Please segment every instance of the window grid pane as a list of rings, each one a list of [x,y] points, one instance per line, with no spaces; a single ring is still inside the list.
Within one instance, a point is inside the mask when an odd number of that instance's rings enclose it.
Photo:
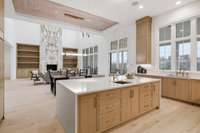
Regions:
[[[126,48],[127,48],[127,38],[123,38],[125,39],[120,39],[119,42],[119,49]]]
[[[191,67],[190,62],[191,49],[191,45],[190,40],[185,40],[187,41],[181,41],[176,43],[176,67],[177,70],[190,70]]]
[[[163,44],[160,44],[160,70],[170,70],[171,68],[171,43],[167,43]]]
[[[176,38],[186,37],[190,36],[191,32],[191,22],[189,21],[184,21],[186,22],[177,23],[176,26]]]
[[[118,41],[112,41],[111,44],[111,50],[117,50],[118,48]]]
[[[127,73],[128,56],[128,52],[126,51],[121,51],[117,52],[111,52],[110,55],[110,73],[115,73],[119,72],[119,74],[123,74]]]
[[[83,55],[84,55],[82,59],[83,61],[83,68],[85,69],[89,69],[91,74],[98,74],[98,53],[97,55],[98,50],[98,46],[93,47],[87,48],[82,50]],[[86,53],[86,57],[85,55]]]
[[[166,27],[164,27],[159,29],[159,39],[160,41],[164,41],[171,40],[171,25],[170,25]]]

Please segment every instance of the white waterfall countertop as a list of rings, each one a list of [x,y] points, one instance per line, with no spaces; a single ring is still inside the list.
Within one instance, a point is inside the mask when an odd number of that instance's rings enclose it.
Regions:
[[[67,80],[62,80],[58,81],[58,84],[63,86],[64,87],[69,90],[76,95],[82,95],[92,93],[109,90],[126,87],[135,86],[149,83],[158,82],[161,80],[159,79],[149,78],[137,77],[133,78],[135,79],[126,79],[124,80],[130,83],[125,84],[121,84],[115,83],[112,81],[110,77],[103,77],[101,78],[89,78],[85,79]],[[119,79],[117,80],[121,80],[123,79]]]

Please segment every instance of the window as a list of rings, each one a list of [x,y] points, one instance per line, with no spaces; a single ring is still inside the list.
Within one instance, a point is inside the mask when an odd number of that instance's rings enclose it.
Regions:
[[[162,41],[171,40],[171,25],[170,25],[166,27],[164,27],[159,29],[159,40]]]
[[[123,38],[125,39],[120,39],[119,42],[119,47],[120,49],[127,48],[127,38]]]
[[[119,40],[119,46],[117,43],[118,41],[115,41],[111,42],[111,46],[110,59],[110,73],[117,73],[117,72],[121,74],[125,74],[127,71],[128,56],[127,47],[127,38],[124,38]]]
[[[159,49],[160,53],[159,62],[159,66],[160,70],[170,70],[171,68],[171,27],[173,26],[169,25],[168,26],[160,28],[159,31],[159,45],[160,43],[159,47],[160,45]]]
[[[86,69],[90,69],[90,73],[93,74],[97,74],[98,72],[98,63],[97,65],[98,61],[98,48],[96,45],[95,47],[91,47],[89,48],[83,49],[82,53],[84,53],[82,54],[87,56],[83,56],[83,68]]]
[[[118,48],[118,41],[116,40],[117,41],[112,41],[111,44],[111,50],[117,50]]]
[[[197,18],[197,34],[200,35],[200,18]]]
[[[179,38],[186,37],[190,36],[191,32],[191,24],[190,20],[188,21],[187,21],[179,23],[176,24],[176,38]]]
[[[176,42],[176,69],[179,70],[190,70],[191,67],[190,62],[191,49],[191,45],[190,40],[185,40],[187,41],[182,41]]]
[[[171,44],[170,43],[166,43],[164,44],[160,44],[160,70],[170,70],[171,68]]]
[[[126,51],[120,51],[118,52],[111,52],[110,55],[110,67],[111,65],[110,69],[110,73],[115,73],[119,72],[121,74],[125,74],[127,71],[128,55],[128,52]]]
[[[200,38],[198,38],[197,41],[197,71],[200,71]]]

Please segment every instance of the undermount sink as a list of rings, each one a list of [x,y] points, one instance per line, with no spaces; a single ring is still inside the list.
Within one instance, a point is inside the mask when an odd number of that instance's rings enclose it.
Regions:
[[[132,82],[124,81],[116,81],[113,83],[122,84],[128,84]]]

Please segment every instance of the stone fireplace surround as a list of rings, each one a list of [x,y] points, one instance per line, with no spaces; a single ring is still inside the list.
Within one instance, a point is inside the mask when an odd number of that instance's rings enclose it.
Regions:
[[[47,25],[41,25],[41,38],[40,55],[40,71],[42,72],[46,72],[47,70],[47,65],[55,65],[57,66],[57,70],[62,68],[62,60],[63,58],[61,52],[62,54],[62,29],[58,27]]]

